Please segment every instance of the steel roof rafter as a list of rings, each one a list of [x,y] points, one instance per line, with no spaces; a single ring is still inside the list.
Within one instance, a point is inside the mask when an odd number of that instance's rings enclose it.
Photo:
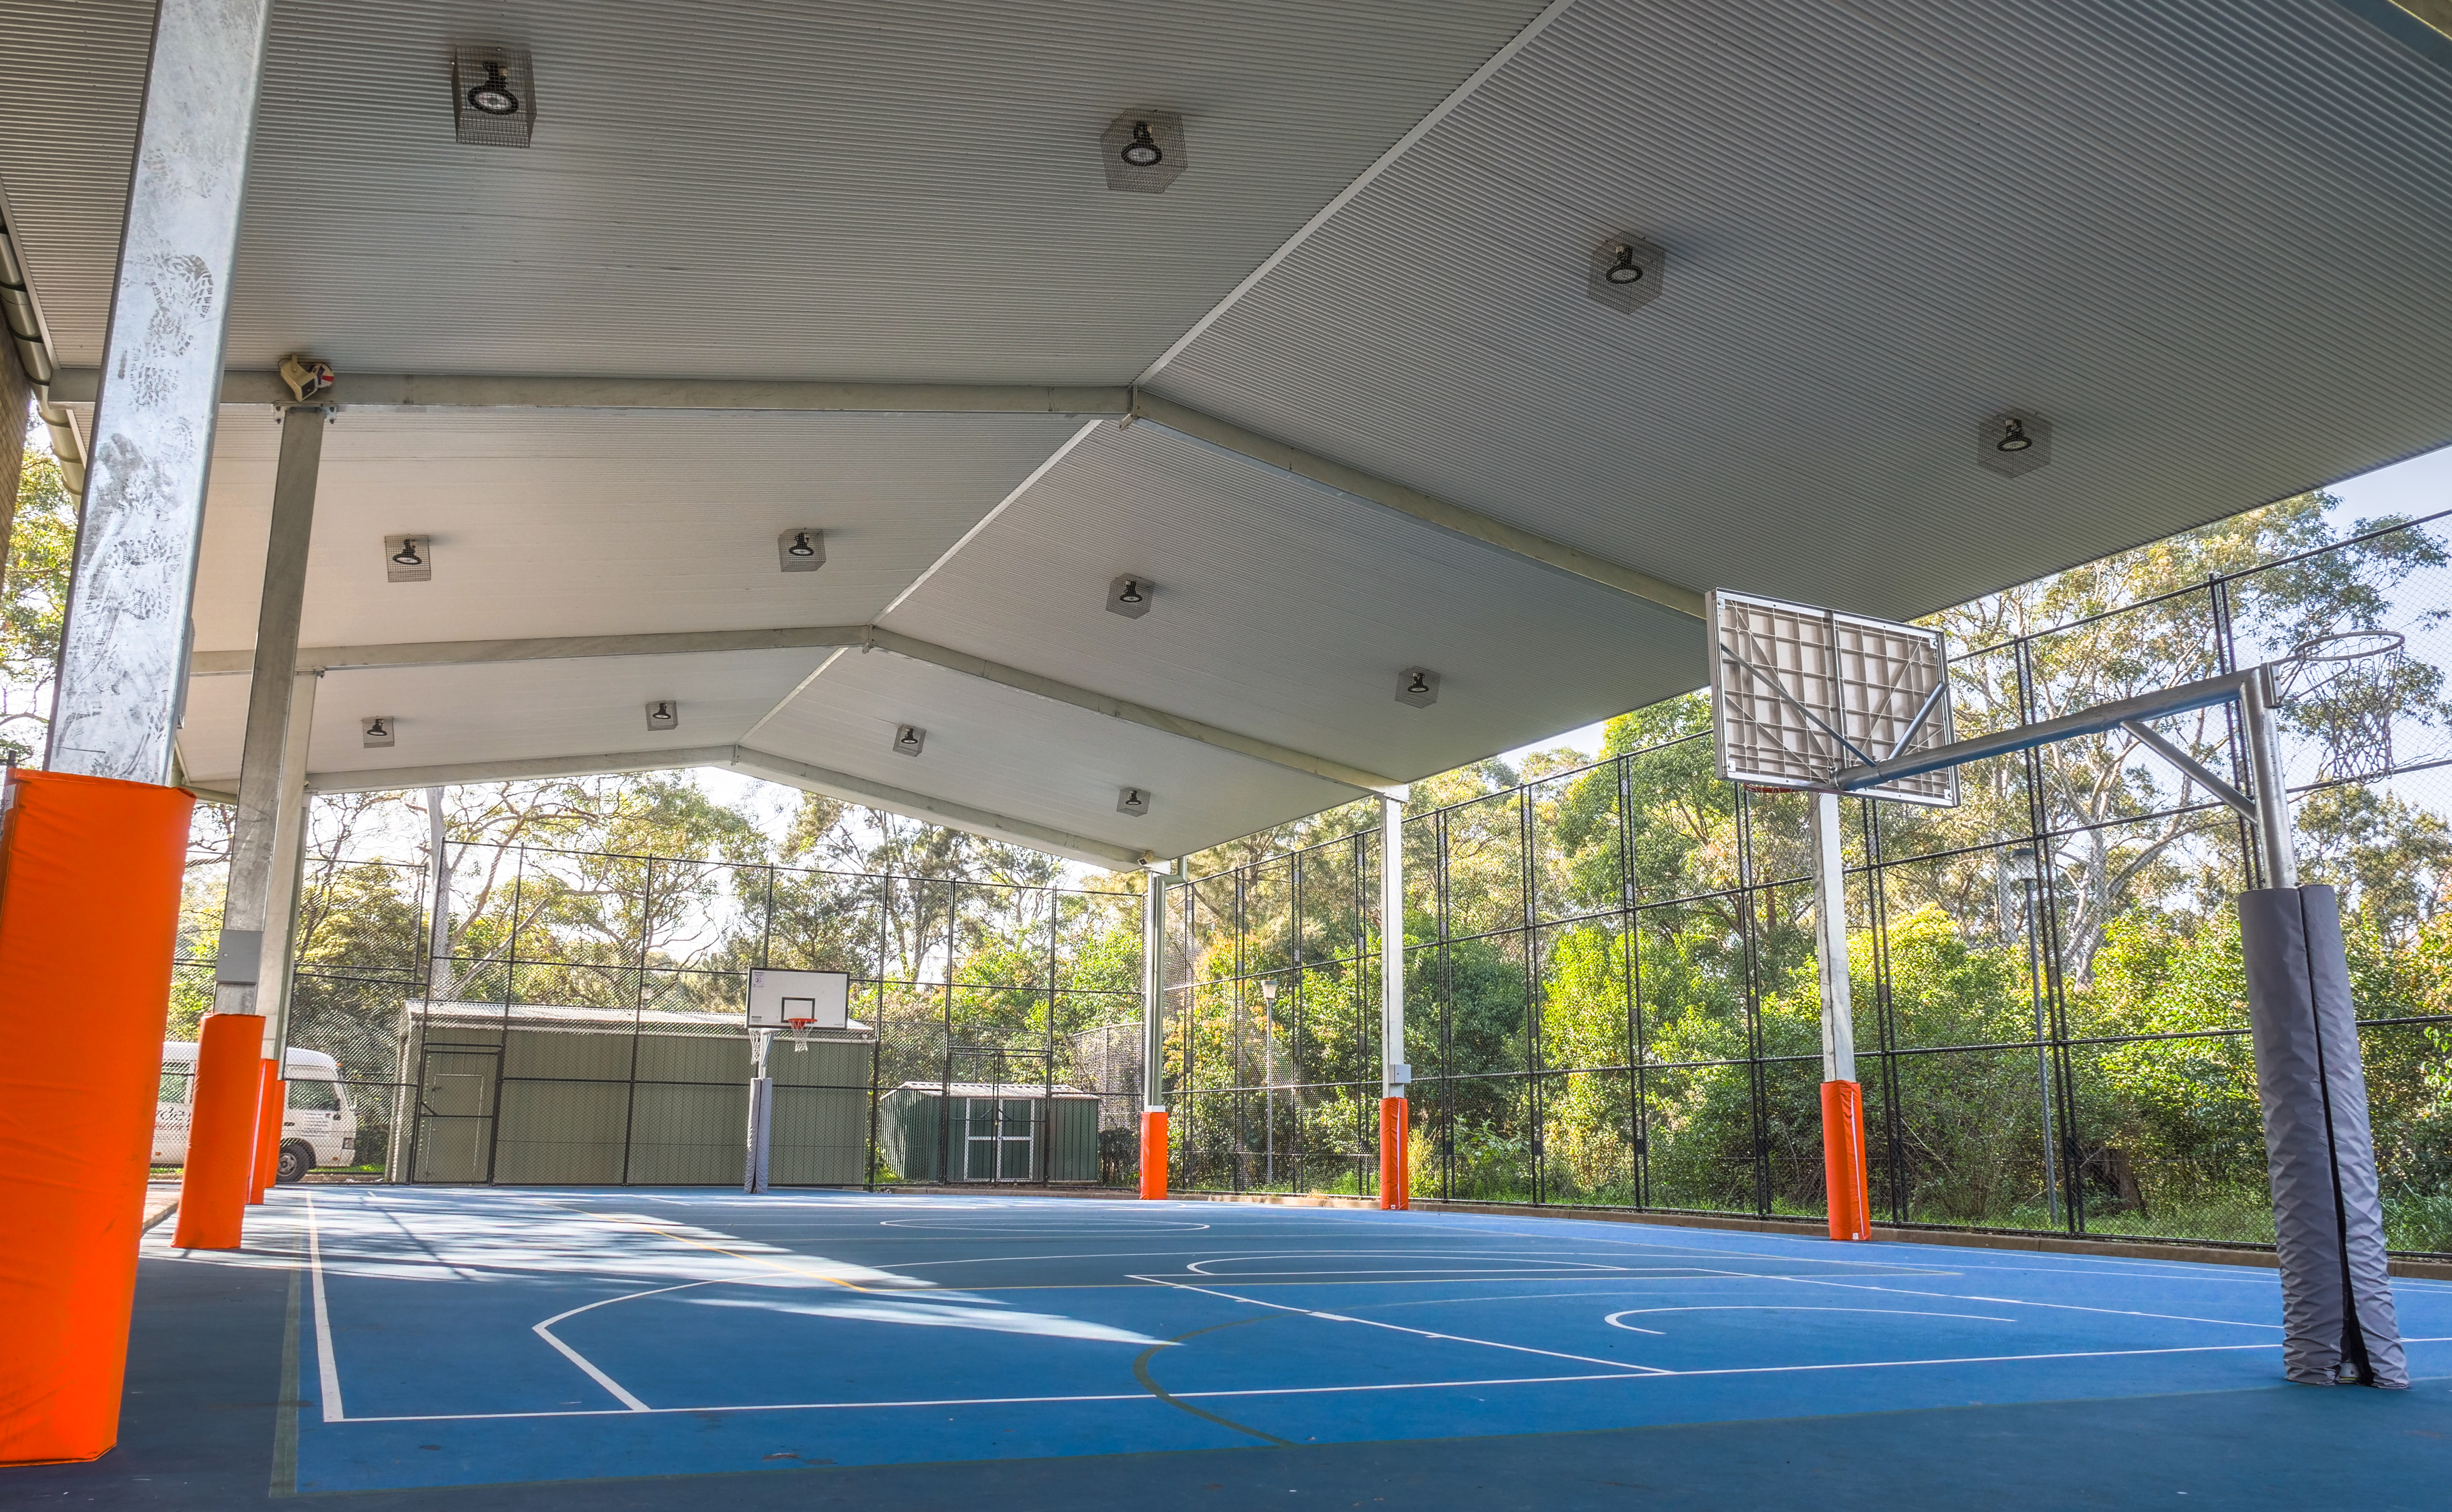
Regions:
[[[407,643],[351,647],[302,648],[297,656],[299,671],[323,672],[545,660],[819,648],[879,650],[1368,792],[1402,797],[1408,785],[1345,764],[1118,698],[868,624],[753,631],[672,632],[604,636]],[[190,676],[231,676],[249,672],[252,652],[222,651],[192,654]]]

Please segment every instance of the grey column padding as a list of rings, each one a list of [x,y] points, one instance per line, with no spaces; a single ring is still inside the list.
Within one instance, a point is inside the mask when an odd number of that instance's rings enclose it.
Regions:
[[[2284,1373],[2295,1383],[2333,1384],[2346,1369],[2367,1384],[2404,1388],[2409,1382],[2390,1287],[2366,1093],[2336,893],[2329,886],[2247,891],[2239,894],[2249,1011],[2265,1134],[2284,1303]]]

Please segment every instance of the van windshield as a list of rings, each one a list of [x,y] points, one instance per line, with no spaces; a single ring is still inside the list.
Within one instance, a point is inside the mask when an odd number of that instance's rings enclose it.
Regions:
[[[335,1111],[340,1108],[336,1084],[328,1080],[289,1080],[287,1106],[294,1109]]]
[[[188,1101],[191,1078],[188,1068],[184,1065],[174,1066],[166,1064],[161,1072],[158,1101],[163,1104],[184,1104]]]

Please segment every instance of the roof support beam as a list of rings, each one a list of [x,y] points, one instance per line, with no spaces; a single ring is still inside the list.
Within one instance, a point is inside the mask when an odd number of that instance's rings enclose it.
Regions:
[[[728,745],[559,757],[522,758],[327,773],[309,773],[306,783],[309,793],[323,794],[386,791],[476,783],[599,776],[730,765],[735,748]]]
[[[751,631],[650,633],[634,635],[417,643],[301,649],[297,664],[300,671],[336,671],[631,656],[657,656],[856,646],[882,651],[1358,789],[1399,798],[1409,791],[1405,784],[1332,760],[1081,688],[873,626],[853,625]],[[191,658],[191,676],[230,676],[250,671],[251,651],[197,652]]]
[[[392,667],[464,665],[517,661],[803,649],[860,645],[866,626],[849,625],[736,631],[686,632],[402,643],[301,649],[298,655],[300,671],[361,670]],[[251,670],[251,651],[195,652],[190,658],[190,677],[243,675]]]
[[[1190,740],[1200,742],[1400,801],[1410,792],[1409,785],[1324,757],[1316,756],[1125,700],[1102,695],[880,628],[871,630],[868,643],[880,650]]]
[[[1121,415],[1127,411],[1129,391],[1125,387],[955,383],[882,383],[796,381],[451,376],[345,372],[320,401],[344,408],[501,408],[984,414]],[[288,404],[296,402],[273,371],[226,371],[219,395],[223,404]],[[55,403],[91,403],[100,384],[97,368],[61,369],[51,390]]]
[[[1150,853],[1130,849],[752,749],[737,746],[729,766],[737,772],[917,819],[1109,868],[1138,871],[1153,857]]]
[[[1136,389],[1126,424],[1144,421],[1176,434],[1406,516],[1450,533],[1698,619],[1704,616],[1701,592],[1632,569],[1479,513],[1273,440]]]

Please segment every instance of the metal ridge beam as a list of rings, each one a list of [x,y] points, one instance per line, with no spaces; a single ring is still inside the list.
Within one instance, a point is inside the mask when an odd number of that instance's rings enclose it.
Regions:
[[[982,414],[1120,415],[1128,410],[1129,390],[1121,386],[562,377],[345,373],[317,402],[341,408],[504,408]],[[222,403],[291,405],[297,402],[275,372],[226,370],[221,390]],[[55,403],[91,403],[99,391],[99,371],[93,367],[60,369],[51,391]]]
[[[394,667],[458,665],[513,661],[801,649],[860,645],[867,626],[848,625],[731,631],[680,632],[402,643],[301,649],[298,655],[299,671],[357,670]],[[195,652],[190,656],[190,677],[243,675],[251,671],[252,650]]]
[[[520,639],[448,641],[301,649],[297,664],[300,672],[482,664],[531,660],[846,647],[876,649],[1338,783],[1403,800],[1408,785],[1326,758],[1111,697],[873,626],[851,625],[742,631],[657,633]],[[246,675],[252,666],[251,650],[192,653],[190,677]]]
[[[742,746],[734,748],[728,766],[738,772],[927,822],[935,822],[986,837],[1115,869],[1139,871],[1155,858],[1153,854],[1097,840]]]
[[[1137,389],[1124,423],[1141,422],[1390,510],[1448,532],[1700,620],[1705,605],[1700,592],[1636,570],[1447,501],[1250,431]]]
[[[309,774],[306,783],[309,793],[377,792],[470,783],[611,775],[730,764],[735,748],[727,744],[642,752],[472,761],[424,766]]]
[[[1088,690],[880,628],[872,629],[868,643],[893,654],[1135,724],[1402,801],[1410,791],[1409,785],[1338,762]]]

